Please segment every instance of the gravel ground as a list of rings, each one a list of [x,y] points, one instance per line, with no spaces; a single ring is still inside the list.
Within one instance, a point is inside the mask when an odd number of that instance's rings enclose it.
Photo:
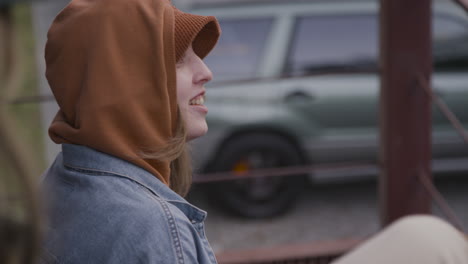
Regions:
[[[361,238],[372,234],[379,230],[378,201],[375,182],[363,182],[343,184],[323,185],[308,188],[292,210],[284,215],[273,219],[255,220],[244,219],[232,216],[210,205],[200,192],[195,191],[190,200],[196,205],[208,211],[208,216],[206,226],[206,233],[213,247],[216,252],[235,249],[250,249],[258,247],[265,247],[290,244],[296,244],[345,238]],[[458,175],[443,178],[437,181],[437,186],[466,228],[468,224],[468,178],[463,175]],[[434,214],[441,215],[440,211],[434,206]]]

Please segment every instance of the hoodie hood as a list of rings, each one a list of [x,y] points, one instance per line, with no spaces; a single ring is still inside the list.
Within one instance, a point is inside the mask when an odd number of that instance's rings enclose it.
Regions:
[[[49,30],[45,53],[47,70],[46,76],[53,93],[60,108],[49,129],[49,134],[53,141],[59,144],[64,143],[83,145],[128,161],[149,171],[166,184],[169,184],[170,162],[145,159],[140,158],[141,151],[153,151],[161,149],[175,133],[178,120],[176,90],[176,59],[181,57],[191,42],[199,56],[203,57],[214,47],[220,32],[215,18],[187,14],[178,10],[167,0],[72,0],[57,16]],[[183,34],[179,34],[178,25],[184,25]]]

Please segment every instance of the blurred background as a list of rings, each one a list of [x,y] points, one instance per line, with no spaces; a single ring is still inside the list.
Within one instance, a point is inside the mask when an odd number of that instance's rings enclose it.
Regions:
[[[380,229],[377,188],[379,140],[378,122],[379,62],[378,1],[364,0],[301,1],[181,0],[173,3],[182,10],[205,15],[214,15],[219,19],[223,33],[218,45],[205,61],[214,73],[214,79],[207,87],[208,122],[210,130],[207,136],[192,143],[196,169],[195,184],[187,199],[208,212],[206,233],[216,253],[232,250],[367,237]],[[68,2],[64,0],[45,0],[30,2],[2,3],[1,45],[0,56],[5,63],[0,67],[1,97],[0,141],[2,146],[0,156],[0,216],[12,215],[13,221],[20,223],[29,217],[38,217],[36,212],[31,212],[30,201],[21,197],[34,192],[33,187],[17,188],[24,185],[15,174],[37,180],[61,149],[48,138],[47,129],[57,110],[45,77],[44,50],[48,28],[55,16]],[[463,125],[468,128],[468,15],[463,8],[449,0],[433,0],[433,88],[447,104]],[[464,225],[468,227],[468,147],[442,113],[433,107],[433,169],[437,186]],[[434,214],[443,214],[434,206]]]

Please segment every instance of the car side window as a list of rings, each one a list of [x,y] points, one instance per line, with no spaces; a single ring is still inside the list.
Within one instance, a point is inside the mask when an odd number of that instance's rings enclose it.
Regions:
[[[321,73],[340,72],[372,71],[377,69],[378,30],[376,17],[373,15],[318,15],[307,17],[299,17],[296,22],[295,33],[293,37],[285,69],[285,74],[289,76],[298,76]]]
[[[255,78],[258,71],[258,66],[264,52],[267,38],[271,29],[273,19],[269,18],[253,18],[251,19],[220,19],[219,22],[223,32],[216,47],[205,60],[206,63],[213,72],[215,81],[221,81],[242,80]]]
[[[297,19],[295,31],[285,69],[285,75],[290,76],[301,76],[310,74],[325,73],[376,71],[378,63],[378,21],[376,15],[349,15],[331,16],[320,15],[309,17],[301,17]],[[433,58],[435,71],[468,71],[468,28],[467,23],[446,15],[435,14],[433,18]]]
[[[433,56],[435,71],[443,72],[450,71],[468,71],[468,27],[467,23],[446,15],[435,15],[433,22]]]

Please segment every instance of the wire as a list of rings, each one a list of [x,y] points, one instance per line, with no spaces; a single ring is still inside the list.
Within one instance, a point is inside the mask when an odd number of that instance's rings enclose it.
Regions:
[[[456,3],[468,13],[468,0],[452,0]]]
[[[429,82],[425,79],[423,74],[419,74],[418,77],[419,86],[421,86],[428,95],[431,101],[436,104],[436,105],[443,114],[460,135],[465,143],[468,144],[468,135],[460,121],[447,105],[430,87]],[[418,179],[430,196],[435,203],[442,211],[453,225],[461,231],[465,231],[462,223],[448,204],[441,194],[434,185],[432,181],[430,181],[428,175],[421,171],[418,175]]]
[[[462,138],[465,143],[468,144],[468,133],[464,129],[462,124],[456,116],[450,109],[444,101],[431,89],[428,81],[424,78],[423,74],[419,74],[418,79],[419,85],[423,88],[430,98],[432,102],[434,102],[439,109],[443,114],[449,121],[459,134]]]
[[[434,185],[432,181],[430,181],[428,176],[425,172],[418,173],[418,178],[421,183],[432,199],[435,203],[441,210],[451,223],[458,229],[463,232],[465,231],[462,223],[448,204],[441,194]]]

